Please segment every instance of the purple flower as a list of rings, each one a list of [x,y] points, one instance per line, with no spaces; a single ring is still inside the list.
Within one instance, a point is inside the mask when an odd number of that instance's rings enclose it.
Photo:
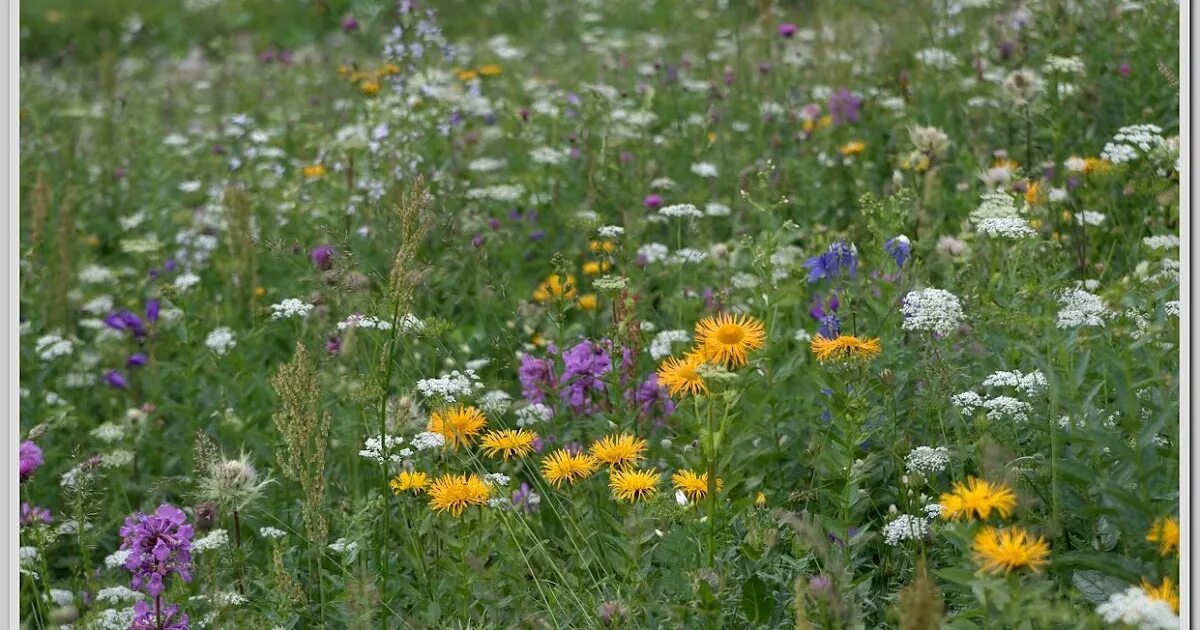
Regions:
[[[187,614],[180,614],[178,605],[171,605],[163,608],[160,599],[156,597],[153,610],[150,603],[145,600],[137,602],[134,607],[134,616],[130,626],[130,630],[189,630],[189,622]]]
[[[782,37],[787,38],[791,38],[795,35],[797,28],[795,24],[787,22],[779,24],[778,29],[778,34]]]
[[[819,298],[816,305],[811,308],[809,313],[811,317],[819,322],[820,326],[818,332],[819,335],[828,339],[836,338],[840,333],[840,320],[836,313],[839,307],[839,301],[836,293],[830,296],[829,300],[824,306]]]
[[[341,24],[341,28],[344,32],[349,33],[354,31],[358,29],[359,25],[356,19],[352,16],[348,16],[344,18]]]
[[[521,358],[521,363],[518,374],[523,396],[530,403],[544,403],[548,393],[557,390],[557,382],[554,372],[554,363],[552,359],[540,359],[524,353]]]
[[[339,337],[335,336],[330,336],[325,344],[325,348],[328,353],[335,354],[339,352],[341,348],[341,341]]]
[[[1123,62],[1118,69],[1118,73],[1123,77],[1127,77],[1131,75],[1132,69],[1131,65],[1127,62]]]
[[[530,234],[530,237],[534,242],[542,240],[545,236],[545,230],[536,230]]]
[[[885,242],[883,247],[886,253],[890,255],[896,263],[898,267],[903,267],[904,263],[909,257],[911,253],[911,244],[909,239],[905,235],[900,235]]]
[[[126,389],[129,384],[127,379],[118,371],[114,369],[110,369],[105,373],[104,378],[105,382],[111,387],[117,389]]]
[[[48,524],[53,522],[53,517],[50,511],[46,508],[37,506],[32,506],[29,502],[24,502],[21,506],[19,521],[21,527],[37,524]]]
[[[27,440],[21,443],[19,449],[19,465],[20,481],[24,482],[44,463],[43,452],[33,441]]]
[[[804,263],[805,268],[809,269],[809,283],[815,282],[823,278],[835,278],[844,274],[851,278],[856,277],[857,265],[857,258],[852,248],[843,242],[839,241],[832,244],[827,252],[807,259]]]
[[[512,493],[512,505],[515,510],[528,514],[537,511],[541,498],[536,492],[533,492],[528,483],[522,482],[519,488]]]
[[[159,318],[161,306],[160,300],[156,299],[152,299],[147,301],[145,309],[146,320],[151,323],[156,323]]]
[[[636,389],[630,389],[625,392],[626,400],[640,407],[639,413],[641,417],[646,418],[655,417],[655,408],[659,410],[657,418],[664,419],[672,415],[675,410],[675,404],[664,387],[658,384],[658,374],[652,372]]]
[[[472,239],[472,244],[473,248],[478,249],[482,247],[485,244],[486,240],[482,235],[476,234]]]
[[[828,97],[828,105],[834,126],[857,123],[859,119],[859,109],[863,100],[844,88],[836,91]]]
[[[129,368],[141,367],[147,365],[149,361],[147,356],[143,353],[133,353],[128,358],[125,365]]]
[[[164,580],[172,574],[177,574],[186,582],[190,582],[192,527],[186,524],[186,515],[181,509],[164,503],[151,516],[141,512],[127,517],[119,532],[123,539],[120,549],[130,551],[124,566],[133,573],[131,588],[144,591],[152,597],[158,598],[165,589]]]
[[[321,271],[326,271],[332,268],[333,261],[333,257],[336,252],[335,248],[330,245],[320,245],[312,249],[310,253],[310,257],[314,265]]]
[[[649,194],[643,200],[643,206],[650,210],[656,210],[662,206],[664,202],[663,198],[657,194]]]
[[[565,368],[560,382],[566,391],[564,397],[573,412],[579,414],[588,412],[590,408],[589,392],[603,392],[606,386],[600,378],[612,370],[612,363],[606,350],[602,345],[586,340],[563,352]]]
[[[115,330],[122,331],[130,331],[137,337],[141,337],[145,336],[146,332],[144,328],[142,319],[132,312],[127,310],[120,310],[109,314],[104,321],[106,325]]]

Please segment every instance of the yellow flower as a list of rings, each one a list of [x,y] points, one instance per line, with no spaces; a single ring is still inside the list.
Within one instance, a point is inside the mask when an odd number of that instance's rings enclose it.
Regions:
[[[348,77],[350,81],[354,83],[358,83],[362,81],[369,80],[373,78],[371,74],[364,71],[353,71]]]
[[[1034,181],[1029,183],[1029,184],[1024,195],[1024,201],[1029,205],[1036,205],[1039,201],[1039,182]]]
[[[1002,168],[1011,172],[1016,171],[1020,164],[1011,158],[1000,158],[993,162],[992,168]]]
[[[1180,529],[1178,521],[1174,518],[1157,519],[1152,525],[1146,536],[1146,541],[1158,543],[1159,548],[1162,555],[1167,555],[1173,550],[1177,552],[1179,548],[1180,538]]]
[[[866,146],[865,142],[858,140],[854,140],[843,145],[839,150],[842,155],[847,157],[859,155],[865,150]]]
[[[469,446],[474,437],[480,433],[486,425],[486,418],[480,410],[471,406],[458,406],[447,410],[434,411],[431,415],[427,430],[445,436],[447,447]]]
[[[597,309],[598,303],[598,297],[594,294],[586,294],[579,297],[577,304],[580,309],[589,311]]]
[[[546,339],[536,332],[530,339],[530,343],[537,347],[544,347],[546,344]]]
[[[1085,174],[1090,173],[1101,173],[1106,172],[1112,168],[1112,163],[1104,159],[1096,157],[1085,159],[1083,171]]]
[[[610,483],[614,498],[618,500],[632,502],[650,497],[656,493],[660,476],[658,472],[653,470],[645,470],[630,469],[612,471]]]
[[[348,78],[354,71],[352,67],[346,64],[340,64],[337,69],[337,73],[339,76]]]
[[[372,96],[378,94],[380,87],[379,82],[374,80],[367,80],[360,83],[359,88],[362,94],[369,96]]]
[[[467,82],[471,81],[477,78],[477,74],[474,70],[466,69],[461,69],[456,71],[456,76],[460,81]]]
[[[612,266],[606,261],[590,261],[583,264],[583,268],[584,275],[596,275],[600,273],[607,272]]]
[[[817,128],[819,129],[829,127],[832,123],[832,115],[827,114],[820,117],[817,121]]]
[[[723,313],[713,317],[709,317],[698,322],[695,328],[695,337],[697,345],[708,360],[724,364],[728,367],[738,367],[746,364],[748,351],[764,348],[765,344],[765,330],[761,321],[746,315],[733,316]]]
[[[379,70],[379,74],[382,76],[388,76],[393,75],[399,73],[401,69],[397,64],[391,63],[387,63],[382,66]]]
[[[1049,546],[1043,537],[1035,538],[1023,529],[1017,528],[998,529],[993,527],[986,527],[975,536],[972,548],[981,572],[996,573],[1008,573],[1015,569],[1028,568],[1037,573],[1046,563],[1046,558],[1049,554]]]
[[[802,124],[802,130],[807,134],[811,134],[814,130],[817,122],[813,119],[805,119]]]
[[[762,508],[766,506],[767,502],[767,498],[765,494],[761,491],[757,493],[754,503],[755,507]]]
[[[659,384],[667,388],[670,396],[678,396],[682,394],[701,395],[709,393],[707,387],[697,369],[705,363],[705,357],[699,352],[685,354],[682,361],[673,357],[666,358],[658,369],[657,374]]]
[[[499,453],[506,462],[511,457],[520,458],[529,454],[534,449],[534,441],[538,439],[538,434],[522,429],[515,430],[509,429],[495,431],[488,431],[481,440],[481,447],[489,457],[494,457]]]
[[[622,468],[635,465],[639,462],[647,446],[646,441],[627,434],[621,434],[616,436],[608,436],[595,442],[591,447],[591,455],[600,462],[614,468]]]
[[[594,240],[589,242],[589,248],[592,253],[605,253],[610,254],[615,251],[615,243],[611,241],[601,240]]]
[[[879,338],[870,339],[847,335],[840,335],[832,340],[817,334],[812,340],[809,346],[819,362],[839,361],[869,360],[881,353]]]
[[[675,488],[680,491],[691,501],[698,501],[707,497],[708,493],[708,473],[698,474],[689,470],[682,470],[672,474],[672,481]],[[718,492],[723,488],[723,480],[718,478],[716,484]]]
[[[302,171],[304,176],[307,178],[319,178],[324,176],[327,172],[325,167],[320,164],[314,164],[303,167]]]
[[[538,288],[533,292],[533,299],[538,302],[544,302],[552,299],[573,299],[576,293],[575,277],[568,275],[565,280],[557,274],[551,274],[546,280],[539,284]]]
[[[501,75],[502,69],[500,65],[492,63],[481,66],[476,70],[479,76],[486,77],[493,77]]]
[[[1162,583],[1156,586],[1145,578],[1142,579],[1142,589],[1145,594],[1152,599],[1164,602],[1170,605],[1173,611],[1178,614],[1179,610],[1179,596],[1171,577],[1164,577]]]
[[[430,501],[430,507],[437,512],[449,511],[456,517],[460,516],[465,508],[474,505],[483,505],[487,503],[492,489],[476,474],[470,475],[444,475],[435,480],[429,491]]]
[[[423,472],[417,472],[403,471],[391,480],[389,485],[395,494],[399,494],[406,491],[410,491],[416,494],[423,492],[427,487],[429,482],[427,474]]]
[[[546,479],[557,487],[561,485],[564,481],[572,485],[578,481],[587,478],[598,469],[600,462],[592,456],[582,452],[573,453],[565,449],[560,449],[546,457],[542,463],[542,474]]]
[[[995,484],[969,476],[966,484],[956,483],[952,492],[942,494],[939,501],[942,507],[941,516],[946,519],[965,518],[987,519],[993,510],[1004,519],[1011,515],[1016,503],[1015,493],[1002,484]]]

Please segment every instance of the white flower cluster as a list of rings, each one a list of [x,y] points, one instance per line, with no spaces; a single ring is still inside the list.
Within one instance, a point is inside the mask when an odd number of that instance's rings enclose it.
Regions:
[[[1126,624],[1142,630],[1162,630],[1179,628],[1180,620],[1167,602],[1151,598],[1144,590],[1136,586],[1131,586],[1124,591],[1113,595],[1106,601],[1096,607],[1096,612],[1109,624]]]
[[[46,361],[69,355],[73,352],[74,344],[69,340],[60,336],[52,334],[39,336],[35,343],[35,350],[41,360]]]
[[[88,627],[91,630],[125,630],[129,628],[133,621],[135,614],[133,607],[121,608],[108,608],[99,611],[96,617]]]
[[[1101,152],[1100,157],[1115,164],[1120,164],[1132,161],[1144,154],[1150,153],[1165,144],[1166,140],[1162,135],[1162,128],[1152,124],[1138,124],[1120,128],[1114,136],[1112,141],[1106,144]]]
[[[994,421],[1009,419],[1018,422],[1027,422],[1028,414],[1032,409],[1030,404],[1009,396],[998,396],[984,400],[982,407],[987,409],[987,419]]]
[[[272,314],[271,319],[276,320],[297,317],[305,317],[313,310],[314,305],[302,301],[296,298],[287,298],[281,302],[271,305]]]
[[[931,475],[945,470],[949,463],[950,457],[949,450],[944,446],[935,447],[925,446],[920,446],[915,448],[905,457],[906,470],[926,475]]]
[[[964,315],[958,298],[950,292],[941,289],[927,288],[917,291],[911,291],[903,298],[901,309],[904,315],[902,329],[908,331],[927,331],[943,337],[952,334],[963,321]]]
[[[944,508],[940,503],[932,503],[925,505],[922,509],[923,511],[929,519],[935,519],[940,517]]]
[[[665,261],[669,254],[669,250],[667,246],[659,243],[650,243],[640,247],[637,251],[638,256],[644,260],[649,264]]]
[[[500,473],[487,473],[483,475],[483,480],[487,485],[495,487],[506,487],[510,484],[510,479],[507,475]]]
[[[731,210],[729,206],[716,202],[710,202],[705,205],[705,213],[709,216],[716,217],[731,215]]]
[[[473,172],[490,172],[498,170],[506,166],[506,162],[500,159],[485,157],[481,157],[470,161],[466,167]]]
[[[930,533],[930,521],[925,517],[910,515],[902,515],[886,524],[883,529],[883,535],[885,543],[891,546],[899,546],[905,541],[922,539]]]
[[[955,66],[958,62],[957,56],[948,51],[940,48],[930,47],[918,51],[914,56],[918,62],[931,68],[939,70],[948,70]]]
[[[262,537],[270,539],[281,539],[287,536],[286,531],[276,528],[267,526],[260,528],[259,532]]]
[[[986,378],[982,384],[986,387],[1011,387],[1023,394],[1030,396],[1035,396],[1045,391],[1048,386],[1047,379],[1041,371],[1034,371],[1027,374],[1015,369],[1015,371],[997,371]]]
[[[236,345],[236,340],[233,331],[227,327],[219,327],[208,334],[205,340],[205,345],[219,355],[223,355]]]
[[[1036,231],[1032,229],[1026,220],[1016,217],[1007,218],[988,218],[981,220],[977,226],[978,232],[987,236],[1014,240],[1029,237],[1036,235]]]
[[[989,218],[1013,218],[1019,216],[1014,197],[1003,191],[995,191],[982,194],[980,203],[975,210],[971,212],[970,217],[972,221],[977,223]]]
[[[402,447],[405,441],[402,436],[385,435],[381,436],[372,436],[367,438],[364,444],[364,448],[359,451],[359,456],[381,463],[399,463],[404,459],[412,456],[413,451],[406,447]]]
[[[411,441],[411,445],[419,451],[429,450],[435,448],[440,448],[444,446],[446,441],[445,436],[439,433],[431,432],[421,432],[414,436]]]
[[[466,198],[472,200],[488,200],[505,203],[512,203],[518,201],[525,194],[525,189],[519,185],[496,185],[483,188],[472,188],[466,191]]]
[[[455,403],[461,398],[469,397],[484,388],[474,370],[467,369],[464,373],[457,370],[434,379],[422,379],[417,382],[417,389],[427,398],[439,398],[448,403]]]
[[[118,550],[106,556],[105,561],[106,567],[114,569],[122,567],[131,553],[131,550]]]
[[[1082,226],[1087,225],[1094,226],[1098,226],[1103,224],[1107,218],[1105,214],[1089,210],[1085,210],[1074,214],[1075,223]]]
[[[687,342],[691,340],[691,336],[688,330],[676,329],[678,330],[665,330],[656,334],[649,345],[648,352],[655,361],[659,361],[672,353],[672,344]]]
[[[566,161],[568,157],[568,152],[564,150],[556,149],[552,147],[544,146],[533,148],[529,153],[529,157],[532,162],[542,165],[559,165]]]
[[[518,427],[524,427],[547,421],[553,417],[553,409],[546,405],[539,403],[535,403],[521,408],[516,411],[516,423]]]
[[[620,226],[610,225],[607,225],[597,228],[597,232],[600,237],[610,239],[615,239],[621,236],[624,232],[624,228]]]
[[[1156,235],[1143,238],[1142,243],[1152,250],[1178,249],[1180,245],[1180,240],[1178,236],[1171,234]]]
[[[390,322],[379,319],[373,316],[357,314],[353,314],[337,324],[337,329],[340,331],[349,328],[371,328],[383,330],[389,330],[393,327]]]
[[[676,251],[670,256],[669,263],[678,265],[699,263],[708,258],[708,253],[698,250],[690,248],[683,248]]]
[[[1072,74],[1079,75],[1084,73],[1085,69],[1085,64],[1078,56],[1064,57],[1053,55],[1048,55],[1042,72],[1048,73],[1057,72],[1067,74]]]
[[[110,604],[118,604],[127,601],[135,602],[146,597],[143,593],[131,589],[122,585],[104,588],[98,591],[95,597],[97,601]]]
[[[983,406],[984,401],[982,397],[974,391],[967,391],[955,395],[951,397],[951,403],[964,415],[972,415],[976,409]]]
[[[503,415],[510,409],[512,399],[511,395],[504,391],[500,390],[493,390],[486,393],[480,398],[479,405],[482,411],[488,415],[497,416]]]
[[[1099,296],[1078,288],[1067,288],[1058,297],[1060,309],[1057,315],[1057,328],[1062,329],[1076,328],[1083,326],[1104,326],[1104,319],[1113,316],[1113,312],[1107,307]]]
[[[658,214],[668,217],[693,218],[701,218],[705,215],[693,204],[676,204],[663,207],[659,209]]]
[[[329,544],[328,548],[338,553],[346,555],[350,555],[356,552],[358,548],[358,542],[348,541],[345,537],[337,539],[335,542]]]
[[[214,529],[204,537],[192,542],[191,551],[194,553],[202,553],[210,550],[227,548],[229,544],[229,537],[226,529]]]
[[[707,162],[698,162],[693,164],[692,164],[690,169],[692,173],[700,177],[710,179],[714,178],[718,176],[718,170],[715,165]],[[707,89],[707,83],[705,87]]]
[[[426,324],[412,313],[408,313],[400,318],[399,325],[400,330],[406,333],[418,332],[417,333],[424,331],[425,325]]]

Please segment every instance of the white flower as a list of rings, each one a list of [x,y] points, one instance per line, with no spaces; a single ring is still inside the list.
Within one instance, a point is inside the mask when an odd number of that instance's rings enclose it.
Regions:
[[[892,546],[897,546],[908,540],[916,540],[925,537],[930,531],[930,524],[928,518],[910,515],[901,515],[884,526],[883,533],[885,543]]]
[[[73,352],[74,347],[73,343],[69,340],[54,334],[48,334],[38,338],[35,343],[35,350],[41,360],[46,361],[69,355]]]
[[[701,262],[708,258],[708,253],[690,248],[683,248],[670,255],[669,264],[693,264]]]
[[[130,550],[117,550],[105,558],[105,565],[109,568],[118,568],[123,566],[129,556],[133,552]]]
[[[1057,72],[1067,74],[1083,74],[1085,70],[1085,64],[1080,58],[1075,56],[1067,57],[1062,57],[1054,55],[1048,55],[1042,70],[1047,73]]]
[[[297,317],[305,317],[315,308],[313,304],[307,303],[296,298],[289,298],[270,306],[272,313],[271,319],[276,320]]]
[[[718,170],[716,166],[707,162],[698,162],[691,165],[691,172],[696,175],[703,178],[714,178],[718,176]],[[705,88],[707,89],[707,84],[705,84]]]
[[[483,481],[490,486],[497,487],[506,487],[510,484],[510,479],[508,476],[501,473],[488,473],[483,476]]]
[[[192,542],[191,549],[193,553],[201,553],[212,550],[227,548],[229,545],[229,539],[228,532],[223,529],[214,529],[204,537]]]
[[[108,295],[102,295],[94,298],[85,303],[81,307],[82,310],[88,313],[97,315],[109,312],[113,307],[113,298]]]
[[[276,528],[267,526],[260,528],[259,532],[262,537],[270,539],[281,539],[287,536],[286,531]]]
[[[720,216],[728,216],[731,212],[729,206],[716,202],[710,202],[705,205],[705,214],[715,217]]]
[[[1163,306],[1165,314],[1169,317],[1174,317],[1178,318],[1180,315],[1180,301],[1178,300],[1165,302]]]
[[[1106,216],[1102,213],[1085,210],[1075,214],[1074,217],[1076,225],[1085,225],[1098,226],[1104,223]]]
[[[547,421],[553,417],[553,409],[546,405],[539,403],[534,403],[521,408],[516,411],[516,423],[518,427],[524,427]]]
[[[1120,128],[1113,138],[1112,142],[1106,143],[1099,157],[1115,164],[1120,164],[1134,160],[1143,155],[1157,150],[1168,142],[1162,135],[1162,128],[1152,124],[1138,124]]]
[[[1077,288],[1068,288],[1061,293],[1058,299],[1060,309],[1057,315],[1057,327],[1061,329],[1075,328],[1083,326],[1104,326],[1104,319],[1113,315],[1099,296]]]
[[[1020,69],[1012,72],[1005,78],[1002,84],[1004,95],[1015,105],[1021,107],[1028,105],[1042,90],[1043,85],[1041,79],[1030,69]]]
[[[512,397],[507,392],[500,390],[494,390],[486,393],[480,398],[479,405],[482,411],[489,415],[496,416],[502,415],[508,411],[511,405]]]
[[[101,455],[100,460],[100,466],[105,469],[118,468],[128,466],[132,464],[134,459],[134,454],[130,451],[122,449],[118,449]]]
[[[1020,216],[1013,197],[1005,191],[993,191],[981,195],[981,201],[979,205],[970,215],[971,220],[977,223],[989,218],[1014,218]]]
[[[733,275],[730,280],[732,286],[736,288],[745,289],[753,289],[759,285],[759,278],[751,274],[742,272]]]
[[[411,449],[403,448],[404,440],[402,436],[384,435],[382,439],[378,436],[367,437],[364,446],[359,452],[359,456],[381,463],[389,462],[394,463],[399,463],[412,454]]]
[[[804,329],[798,329],[793,336],[794,340],[801,343],[806,343],[811,341],[812,337],[811,333]]]
[[[115,278],[113,272],[107,268],[93,264],[85,267],[79,272],[79,280],[84,283],[89,284],[104,284],[111,283]]]
[[[944,508],[940,503],[931,503],[924,506],[922,510],[930,520],[940,517]]]
[[[411,441],[411,445],[419,451],[421,451],[443,447],[445,444],[445,436],[439,433],[429,432],[421,432],[414,436]]]
[[[121,585],[111,587],[103,588],[98,591],[96,595],[96,600],[104,603],[113,604],[118,604],[126,601],[135,602],[147,596],[142,593]]]
[[[460,398],[469,397],[484,387],[473,370],[467,369],[464,373],[456,370],[433,379],[423,379],[418,381],[417,388],[426,398],[439,398],[448,403],[455,403]]]
[[[1136,586],[1131,586],[1124,591],[1113,595],[1106,601],[1096,607],[1096,612],[1109,624],[1119,623],[1134,626],[1140,630],[1158,630],[1179,628],[1180,620],[1167,602],[1151,598],[1144,590]]]
[[[556,165],[561,164],[566,161],[568,155],[567,151],[550,147],[542,146],[531,150],[529,156],[531,161],[537,164],[544,165]]]
[[[666,246],[659,243],[650,243],[641,247],[637,251],[638,257],[642,258],[649,264],[665,261],[669,254],[669,250]]]
[[[955,395],[951,397],[951,402],[959,411],[965,415],[970,415],[978,408],[982,406],[984,402],[982,397],[978,394],[972,391],[967,391]]]
[[[932,288],[928,288],[918,291],[911,291],[903,299],[901,309],[904,315],[902,329],[910,331],[926,331],[941,336],[946,336],[954,332],[963,321],[964,315],[958,298],[948,291]]]
[[[340,554],[349,555],[354,553],[358,548],[358,542],[347,541],[345,537],[337,539],[335,542],[329,544],[328,548]]]
[[[219,355],[223,355],[236,345],[236,340],[233,331],[227,327],[219,327],[208,334],[205,340],[205,345]]]
[[[676,329],[678,330],[665,330],[657,333],[650,343],[648,350],[652,358],[656,361],[660,360],[672,353],[672,344],[686,342],[691,340],[691,336],[688,330]]]
[[[983,387],[1011,387],[1028,396],[1035,396],[1045,391],[1048,385],[1045,375],[1040,371],[1036,370],[1027,374],[1017,371],[996,371],[983,381]]]
[[[476,200],[490,200],[505,203],[512,203],[517,201],[525,194],[525,189],[519,185],[496,185],[483,188],[472,188],[466,191],[466,195],[467,199]]]
[[[957,57],[950,52],[940,48],[932,47],[920,50],[914,55],[917,61],[924,65],[937,70],[948,70],[958,63]]]
[[[1156,235],[1143,238],[1143,244],[1153,250],[1174,249],[1178,249],[1180,245],[1180,240],[1178,236],[1171,234]]]
[[[98,612],[96,617],[91,623],[88,630],[127,630],[132,623],[135,613],[133,607],[121,608],[123,609],[111,608],[103,609]]]
[[[1035,236],[1037,232],[1029,226],[1028,222],[1020,218],[988,218],[982,220],[977,227],[978,233],[994,237],[1012,239],[1017,239]]]
[[[1086,160],[1077,156],[1072,156],[1064,161],[1064,166],[1067,171],[1075,173],[1082,172],[1086,169]]]
[[[675,204],[662,207],[659,209],[658,214],[669,217],[695,218],[699,218],[704,216],[702,212],[692,204]]]
[[[343,321],[337,324],[337,330],[343,330],[350,328],[371,328],[383,330],[390,330],[392,327],[391,323],[372,316],[367,315],[353,314]]]
[[[178,276],[173,283],[173,287],[180,293],[186,292],[200,282],[200,278],[196,274],[189,272],[185,272]]]
[[[407,313],[400,319],[399,326],[400,330],[407,333],[417,332],[418,333],[424,330],[425,326],[424,322],[411,313]]]
[[[597,229],[598,235],[603,238],[610,239],[616,239],[624,233],[624,228],[620,226],[610,225],[602,226]]]
[[[949,464],[950,454],[948,448],[943,446],[938,447],[920,446],[911,451],[905,458],[906,467],[909,472],[915,472],[928,475],[944,471]]]
[[[490,172],[501,169],[505,166],[505,161],[499,159],[484,157],[474,159],[468,163],[467,168],[474,172]]]
[[[1028,420],[1028,414],[1032,409],[1030,404],[1008,396],[1000,396],[986,399],[981,406],[988,410],[987,419],[995,421],[1006,419],[1010,419],[1017,422],[1024,422]]]

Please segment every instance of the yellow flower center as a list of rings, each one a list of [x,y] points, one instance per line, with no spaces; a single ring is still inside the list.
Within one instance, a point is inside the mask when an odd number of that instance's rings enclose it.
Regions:
[[[735,324],[726,324],[717,329],[716,337],[719,342],[726,345],[732,345],[740,343],[745,337],[745,332],[742,327]]]

